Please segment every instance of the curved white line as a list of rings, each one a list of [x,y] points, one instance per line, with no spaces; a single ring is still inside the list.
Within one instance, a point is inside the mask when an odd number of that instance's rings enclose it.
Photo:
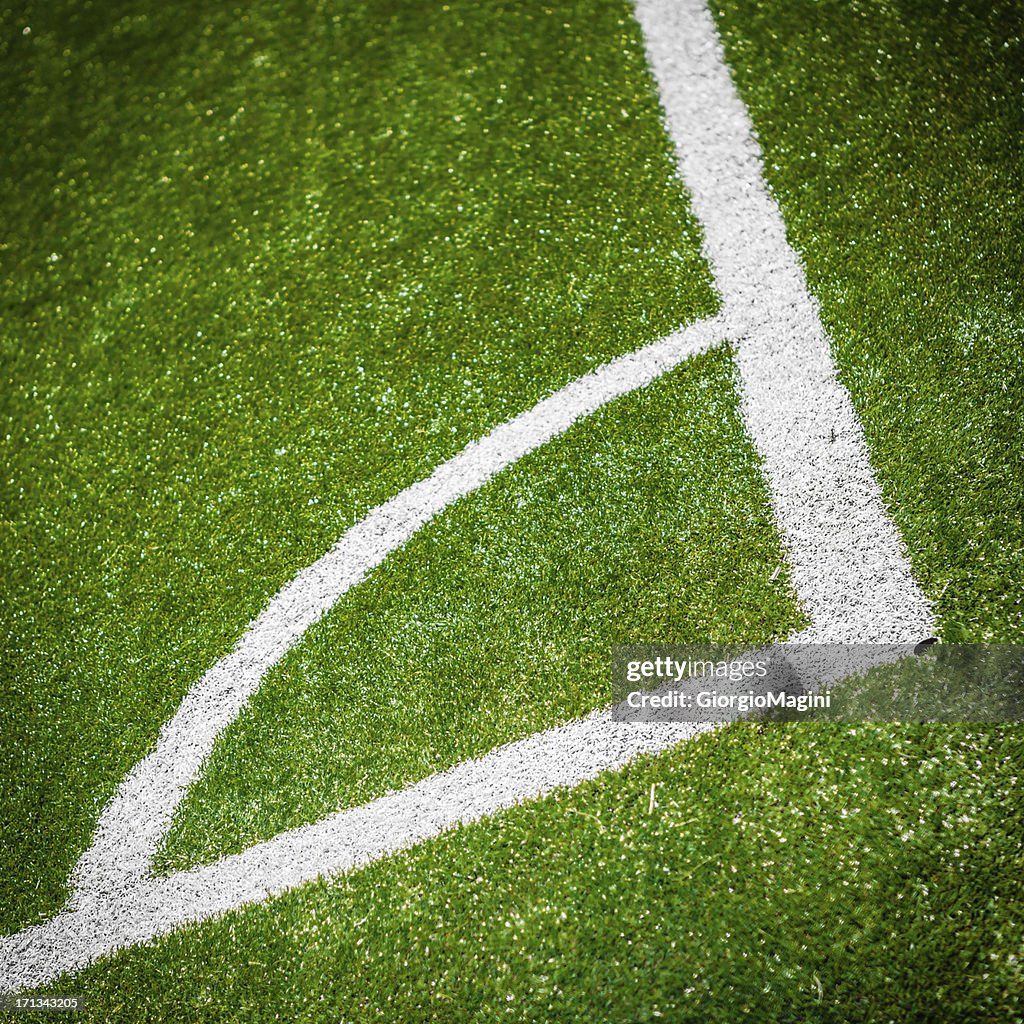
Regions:
[[[608,402],[646,384],[725,337],[723,324],[714,318],[690,326],[662,340],[618,358],[581,377],[462,450],[428,476],[376,508],[346,532],[331,550],[288,583],[249,627],[233,651],[212,667],[190,690],[160,734],[156,748],[130,771],[100,817],[93,843],[80,860],[74,872],[74,906],[84,906],[149,877],[152,858],[188,786],[194,781],[221,731],[233,721],[273,665],[348,591],[442,510]]]

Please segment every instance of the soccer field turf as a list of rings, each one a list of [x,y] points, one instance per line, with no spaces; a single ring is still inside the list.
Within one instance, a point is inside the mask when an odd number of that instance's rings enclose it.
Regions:
[[[252,5],[244,10],[50,5],[4,12],[4,377],[2,921],[6,933],[54,916],[104,806],[189,690],[283,586],[363,516],[489,431],[599,365],[718,312],[719,302],[631,8],[619,3],[510,7],[472,4]],[[45,990],[85,993],[95,1020],[401,1020],[580,1019],[1007,1020],[1021,1013],[1022,733],[1014,727],[738,725],[371,865],[119,954]],[[634,640],[763,642],[805,626],[756,449],[745,433],[731,350],[717,347],[598,410],[443,511],[339,601],[278,664],[217,744],[156,856],[163,872],[205,863],[607,704],[609,647]],[[730,67],[764,150],[764,166],[862,425],[886,505],[946,640],[1020,641],[1022,568],[1020,25],[1012,6],[758,4],[735,1],[714,12]]]

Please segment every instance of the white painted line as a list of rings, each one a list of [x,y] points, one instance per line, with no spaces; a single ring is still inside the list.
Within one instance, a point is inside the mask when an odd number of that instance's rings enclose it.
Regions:
[[[732,85],[710,17],[698,0],[641,2],[637,9],[687,186],[705,233],[704,250],[723,294],[723,316],[690,327],[588,374],[464,450],[429,476],[376,509],[278,594],[232,652],[199,680],[160,735],[155,751],[131,771],[99,822],[95,842],[76,867],[74,908],[49,922],[0,939],[0,991],[43,985],[114,950],[283,891],[323,874],[355,867],[512,804],[621,766],[639,753],[664,750],[703,730],[702,726],[613,723],[606,711],[512,744],[365,805],[292,831],[207,867],[156,880],[148,875],[151,858],[187,786],[195,779],[217,736],[236,716],[270,668],[337,599],[448,505],[612,399],[642,386],[727,334],[736,344],[745,420],[766,468],[773,506],[792,563],[794,583],[813,623],[797,640],[913,642],[934,631],[931,612],[911,575],[895,530],[885,514],[855,412],[836,376],[829,346],[776,206],[765,188],[748,116]]]
[[[527,800],[540,797],[623,766],[641,755],[659,753],[720,726],[716,723],[652,723],[614,721],[608,709],[506,745],[359,807],[342,810],[316,823],[294,829],[211,864],[161,878],[147,877],[41,924],[0,940],[0,991],[13,991],[49,983],[62,974],[76,971],[115,950],[142,943],[187,924],[206,920],[246,905],[258,903],[315,879],[360,867],[433,837],[461,823],[470,823]],[[870,650],[854,649],[846,660],[813,646],[796,649],[790,659],[800,673],[824,686],[877,664],[888,664],[910,653],[908,646],[882,645]]]
[[[692,207],[704,230],[703,251],[721,291],[741,379],[742,408],[746,427],[763,461],[776,521],[788,550],[793,585],[813,625],[795,640],[833,642],[914,642],[929,636],[936,630],[932,610],[914,580],[899,537],[884,508],[859,421],[846,389],[839,383],[829,344],[797,256],[788,244],[782,215],[763,181],[760,152],[747,111],[733,85],[710,13],[700,0],[637,0],[636,11],[677,154],[680,174],[689,188]]]

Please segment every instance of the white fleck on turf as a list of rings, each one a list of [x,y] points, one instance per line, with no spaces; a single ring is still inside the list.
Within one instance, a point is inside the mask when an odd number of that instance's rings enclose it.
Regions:
[[[764,464],[773,510],[788,552],[794,586],[812,624],[793,641],[912,643],[934,632],[933,614],[911,575],[897,532],[884,511],[856,413],[836,374],[827,338],[776,204],[766,190],[750,119],[730,80],[711,17],[699,0],[638,0],[637,14],[694,211],[704,229],[704,251],[722,295],[724,312],[588,373],[473,444],[355,524],[329,552],[287,584],[243,635],[237,647],[194,686],[160,734],[155,750],[131,770],[101,817],[93,843],[75,867],[71,910],[0,940],[0,992],[39,986],[116,950],[278,893],[326,874],[351,869],[498,810],[622,766],[640,753],[665,750],[712,726],[613,722],[607,709],[493,751],[358,808],[349,809],[203,867],[156,879],[150,873],[151,858],[188,786],[196,779],[220,732],[233,721],[273,665],[345,593],[447,506],[609,401],[649,383],[690,356],[726,339],[735,346],[745,423]]]

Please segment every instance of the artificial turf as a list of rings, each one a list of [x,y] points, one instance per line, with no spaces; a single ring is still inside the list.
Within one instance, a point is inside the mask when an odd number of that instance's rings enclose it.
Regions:
[[[788,635],[805,623],[793,600],[762,477],[739,420],[730,353],[720,349],[685,364],[650,387],[618,400],[527,457],[424,529],[365,583],[349,593],[278,665],[219,743],[173,823],[160,867],[184,867],[232,852],[346,806],[354,806],[517,738],[585,714],[611,700],[609,657],[612,645],[658,637],[665,642],[762,642]]]
[[[364,6],[340,38],[327,8],[281,8],[290,28],[272,31],[269,5],[190,18],[133,5],[79,13],[60,4],[31,9],[32,33],[8,36],[6,108],[11,239],[2,251],[5,289],[5,562],[3,917],[8,928],[51,912],[104,799],[194,678],[227,648],[269,595],[358,515],[472,437],[588,366],[714,308],[627,7],[595,2],[568,12],[453,4],[451,32],[413,4],[378,28]],[[548,800],[518,808],[363,869],[113,957],[58,987],[89,996],[92,1020],[551,1020],[1010,1021],[1024,1018],[1022,731],[1016,727],[738,726]],[[1022,635],[1020,206],[1021,32],[1011,4],[727,2],[714,5],[729,61],[766,153],[765,170],[830,331],[887,499],[947,639],[1016,640]],[[474,738],[449,736],[370,762],[374,730],[401,717],[358,723],[352,761],[329,726],[362,682],[327,649],[372,612],[405,629],[402,651],[429,651],[417,614],[448,659],[457,649],[460,609],[441,609],[444,571],[424,582],[403,552],[394,572],[355,594],[283,664],[222,746],[175,831],[167,863],[203,858],[462,755]],[[529,608],[528,573],[584,597],[587,579],[562,581],[549,570],[576,510],[553,507],[555,482],[614,516],[611,534],[572,524],[621,565],[631,563],[616,541],[658,524],[656,506],[636,515],[600,494],[644,449],[615,439],[615,423],[634,423],[666,459],[675,438],[701,436],[648,394],[631,397],[516,469],[522,488],[481,492],[413,542],[439,566],[463,566],[469,608],[487,608],[488,559],[500,559],[506,586]],[[378,219],[345,216],[381,201],[390,168],[416,165],[419,125],[452,132],[426,166],[437,170]],[[585,708],[594,688],[593,661],[558,672],[584,632],[551,614],[558,648],[545,652],[547,680],[575,679],[565,711]],[[503,107],[479,103],[482,186],[469,175],[449,192],[447,169],[477,158],[455,116],[473,83]],[[285,704],[290,683],[325,761],[288,732],[244,727]],[[615,620],[643,629],[633,576],[616,606],[578,605],[596,643]],[[720,355],[671,379],[719,386],[727,431],[734,412]],[[556,707],[512,704],[491,735],[543,722]],[[402,79],[382,98],[353,72],[371,63]],[[308,792],[284,781],[253,743],[309,776]],[[345,94],[345,131],[319,118],[320,102]],[[712,619],[697,596],[690,607],[702,629],[731,628],[728,608]],[[515,563],[515,541],[493,528],[512,521],[538,566]],[[558,246],[541,243],[536,224],[567,216]],[[558,453],[587,460],[588,484],[557,464]],[[726,467],[756,495],[742,450]],[[301,83],[287,69],[312,60],[326,72]],[[402,412],[393,380],[402,380],[421,403]],[[771,546],[766,534],[751,563],[762,568]],[[573,305],[583,274],[590,283],[582,311]],[[178,147],[177,179],[159,161]],[[181,217],[173,232],[139,228]],[[668,625],[664,602],[649,621]]]

